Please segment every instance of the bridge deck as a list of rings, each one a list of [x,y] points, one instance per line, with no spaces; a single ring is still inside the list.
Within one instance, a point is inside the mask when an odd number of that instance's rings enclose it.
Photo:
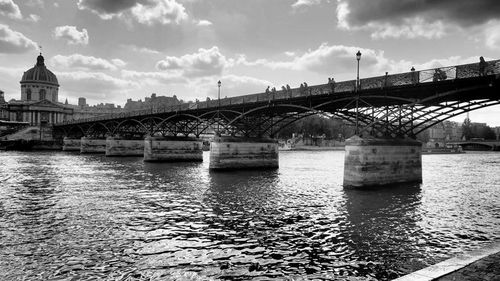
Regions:
[[[467,101],[481,99],[500,99],[498,91],[498,85],[492,85],[492,81],[500,75],[500,60],[488,61],[487,76],[480,76],[478,63],[447,67],[382,76],[361,79],[358,91],[356,91],[356,81],[352,80],[340,82],[333,84],[324,84],[312,86],[305,88],[295,88],[288,91],[277,91],[273,93],[261,93],[201,102],[183,104],[175,106],[108,115],[99,117],[75,120],[54,124],[55,127],[76,124],[90,123],[106,120],[123,120],[139,116],[143,117],[152,116],[177,114],[181,112],[187,114],[197,113],[196,115],[216,109],[234,110],[240,112],[268,104],[294,104],[299,106],[314,107],[330,101],[334,98],[338,101],[325,106],[321,109],[332,112],[339,108],[351,109],[357,106],[352,101],[356,95],[361,98],[372,107],[378,107],[402,104],[407,104],[413,101],[419,100],[425,103],[425,98],[433,96],[432,103],[437,103],[449,101]],[[435,96],[437,92],[443,94],[441,98]],[[445,93],[449,91],[454,91],[453,96]],[[368,106],[367,104],[358,104],[359,107]],[[275,109],[277,113],[285,109]],[[435,75],[440,72],[445,74]],[[387,99],[390,95],[391,99]]]

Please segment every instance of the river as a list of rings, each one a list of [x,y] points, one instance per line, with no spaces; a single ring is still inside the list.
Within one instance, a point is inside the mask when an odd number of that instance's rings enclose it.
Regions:
[[[144,163],[141,158],[108,158],[102,155],[83,155],[61,152],[26,152],[0,151],[0,280],[227,280],[310,279],[389,280],[440,261],[467,250],[476,249],[500,238],[500,153],[479,152],[448,155],[423,155],[423,183],[419,185],[404,185],[371,190],[343,189],[342,184],[344,151],[280,151],[280,169],[272,171],[209,172],[208,167],[208,152],[204,154],[204,163]]]

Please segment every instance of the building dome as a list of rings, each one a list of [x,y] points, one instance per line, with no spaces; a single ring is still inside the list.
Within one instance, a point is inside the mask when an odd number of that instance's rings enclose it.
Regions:
[[[44,61],[44,57],[40,54],[37,58],[37,62],[35,66],[29,70],[25,71],[20,82],[21,84],[28,83],[34,83],[32,82],[46,84],[57,86],[59,86],[58,81],[56,75],[46,68]]]

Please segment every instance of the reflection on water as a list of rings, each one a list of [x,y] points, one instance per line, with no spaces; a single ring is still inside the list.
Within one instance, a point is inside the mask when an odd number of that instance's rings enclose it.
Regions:
[[[0,280],[92,279],[145,280],[186,279],[201,280],[214,279],[247,280],[262,278],[276,279],[290,277],[334,279],[387,280],[445,259],[454,253],[478,247],[499,237],[500,217],[498,185],[500,175],[490,172],[500,169],[500,154],[486,153],[451,155],[426,155],[423,159],[424,184],[364,190],[342,188],[343,152],[286,152],[280,154],[280,169],[272,171],[236,171],[225,173],[208,172],[208,152],[203,163],[144,163],[141,158],[108,158],[104,156],[52,153],[0,152]]]

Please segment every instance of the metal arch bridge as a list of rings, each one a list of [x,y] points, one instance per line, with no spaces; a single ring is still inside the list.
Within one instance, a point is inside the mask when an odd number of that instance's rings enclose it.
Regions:
[[[146,136],[199,136],[203,134],[217,134],[248,137],[275,137],[280,130],[300,119],[315,114],[322,114],[332,118],[339,118],[356,127],[356,134],[369,134],[375,136],[412,137],[438,123],[466,112],[494,105],[500,104],[500,60],[489,61],[485,72],[480,73],[478,63],[454,66],[361,79],[358,86],[355,80],[304,87],[267,93],[254,94],[194,103],[189,103],[169,107],[123,113],[57,123],[53,125],[53,132],[57,136],[79,137],[84,136],[98,138],[118,135],[123,137],[138,138]]]

